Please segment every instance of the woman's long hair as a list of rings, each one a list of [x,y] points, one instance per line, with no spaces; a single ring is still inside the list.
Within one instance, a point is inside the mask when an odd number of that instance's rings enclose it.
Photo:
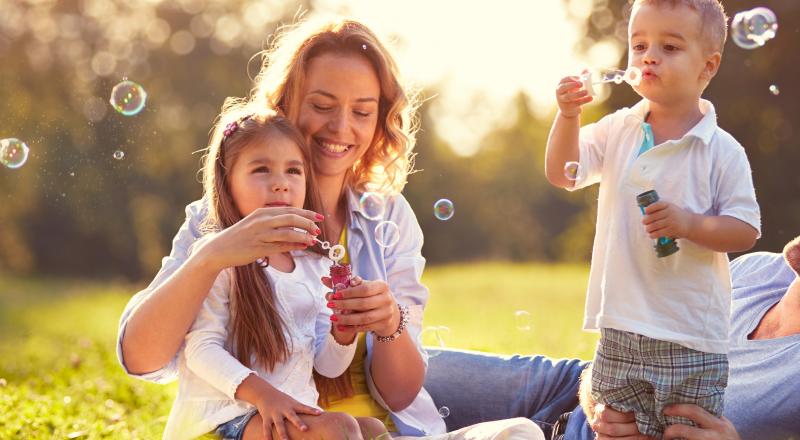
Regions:
[[[357,21],[346,19],[306,21],[282,28],[270,46],[263,54],[262,66],[249,99],[262,107],[279,109],[291,120],[297,124],[307,66],[314,57],[329,53],[346,55],[353,54],[365,57],[371,64],[380,82],[381,95],[379,100],[378,123],[371,145],[349,173],[347,184],[358,191],[372,190],[390,194],[400,193],[406,183],[408,174],[413,171],[415,136],[418,126],[416,111],[418,104],[417,94],[408,94],[400,81],[397,65],[389,51],[368,27]]]
[[[306,190],[305,209],[316,210],[321,206],[313,170],[310,150],[300,132],[285,118],[272,111],[261,109],[256,113],[249,112],[253,107],[227,102],[215,126],[203,165],[203,178],[204,196],[208,203],[208,213],[202,225],[203,232],[220,231],[233,225],[242,219],[233,199],[230,184],[230,172],[242,150],[253,143],[261,143],[266,148],[270,148],[266,142],[278,136],[286,137],[298,146],[303,156]],[[232,280],[230,308],[231,312],[229,342],[232,352],[241,363],[249,367],[260,366],[267,370],[272,370],[276,364],[285,361],[292,351],[285,335],[285,324],[279,311],[278,304],[263,268],[254,262],[247,265],[234,267],[235,275]],[[238,125],[234,131],[228,127],[231,123]]]

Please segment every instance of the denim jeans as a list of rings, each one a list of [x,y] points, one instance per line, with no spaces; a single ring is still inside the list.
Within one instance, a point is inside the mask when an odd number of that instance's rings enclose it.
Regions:
[[[502,356],[485,353],[445,349],[429,349],[429,363],[424,387],[429,391],[438,408],[447,407],[449,414],[444,419],[449,431],[485,421],[522,417],[528,418],[540,426],[548,439],[553,426],[560,414],[576,409],[580,412],[577,395],[580,375],[587,362],[574,359],[552,359],[542,356]],[[593,438],[584,418],[574,417],[581,420],[570,421],[567,432],[577,433],[586,430],[590,436],[566,437],[575,439]]]

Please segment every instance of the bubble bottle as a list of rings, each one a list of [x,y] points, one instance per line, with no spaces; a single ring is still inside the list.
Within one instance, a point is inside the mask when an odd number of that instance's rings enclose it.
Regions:
[[[609,69],[590,71],[583,73],[580,77],[583,87],[587,92],[589,96],[596,96],[597,92],[593,86],[606,83],[621,84],[623,81],[632,86],[638,86],[642,78],[642,73],[640,69],[634,66],[630,66],[625,70]]]
[[[660,258],[666,257],[673,254],[679,250],[677,243],[674,239],[667,237],[660,237],[655,240],[654,246],[657,256]],[[637,203],[644,215],[645,213],[645,208],[651,204],[656,202],[659,200],[659,196],[655,190],[649,190],[636,196]]]

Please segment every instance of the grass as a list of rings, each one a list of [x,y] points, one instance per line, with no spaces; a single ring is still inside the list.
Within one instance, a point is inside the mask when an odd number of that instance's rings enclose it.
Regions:
[[[67,280],[0,278],[0,438],[84,439],[107,438],[121,439],[160,438],[176,389],[176,385],[160,386],[132,379],[123,374],[116,360],[115,341],[118,318],[128,299],[140,287],[123,283]],[[426,316],[425,327],[447,326],[451,331],[440,333],[446,346],[505,353],[543,353],[556,357],[590,357],[596,337],[580,331],[587,271],[585,266],[487,263],[429,268],[424,279],[432,293]],[[516,311],[528,311],[531,320],[516,324]],[[438,344],[439,340],[426,338],[426,342]]]

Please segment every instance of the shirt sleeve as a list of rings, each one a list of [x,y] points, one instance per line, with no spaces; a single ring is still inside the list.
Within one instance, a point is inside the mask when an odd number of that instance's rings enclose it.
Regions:
[[[191,246],[201,234],[199,226],[205,216],[206,206],[204,200],[197,200],[186,207],[186,218],[173,240],[171,254],[163,259],[161,268],[149,286],[132,297],[126,306],[120,319],[117,343],[117,357],[122,367],[127,374],[137,378],[157,383],[167,383],[177,378],[177,353],[169,363],[160,369],[152,372],[141,374],[133,374],[128,371],[124,361],[122,350],[122,343],[127,323],[130,317],[140,304],[148,298],[152,291],[162,284],[187,260]]]
[[[187,336],[184,350],[187,368],[204,380],[234,400],[237,388],[244,379],[255,372],[242,364],[224,347],[228,336],[227,329],[230,317],[230,310],[231,270],[227,269],[221,272],[214,284]]]
[[[572,191],[590,186],[601,181],[601,178],[610,124],[614,115],[607,115],[598,121],[584,126],[580,129],[579,138],[579,162],[580,166],[574,186],[567,189]]]
[[[714,210],[720,216],[724,215],[736,218],[750,225],[757,231],[760,239],[761,232],[760,209],[757,202],[753,183],[751,169],[744,150],[741,146],[737,146],[731,158],[723,164],[714,183],[715,187]]]
[[[393,246],[387,248],[384,257],[386,266],[387,282],[398,303],[409,307],[409,322],[406,329],[412,339],[417,343],[418,349],[427,367],[427,356],[421,344],[420,335],[422,328],[422,317],[429,295],[427,287],[422,284],[421,279],[425,266],[426,261],[421,252],[423,244],[423,234],[416,217],[407,200],[401,195],[397,195],[391,210],[388,214],[388,218],[398,226],[400,240]]]

